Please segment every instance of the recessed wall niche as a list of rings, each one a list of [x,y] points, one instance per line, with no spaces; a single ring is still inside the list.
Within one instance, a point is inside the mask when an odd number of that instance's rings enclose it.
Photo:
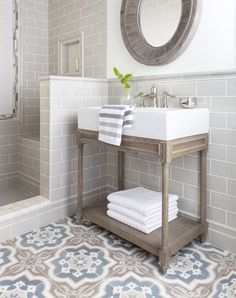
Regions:
[[[83,62],[84,58],[83,51],[83,33],[80,33],[79,35],[64,39],[60,40],[58,45],[59,59],[59,75],[68,76],[83,76],[83,71],[84,67]]]

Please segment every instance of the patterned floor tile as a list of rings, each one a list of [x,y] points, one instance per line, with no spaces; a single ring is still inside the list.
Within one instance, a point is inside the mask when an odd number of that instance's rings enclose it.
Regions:
[[[64,245],[67,241],[69,239],[73,237],[73,234],[70,233],[70,229],[65,225],[54,223],[43,227],[37,230],[34,230],[30,232],[17,237],[11,241],[11,244],[22,251],[27,252],[31,252],[32,254],[36,254],[47,250],[54,250]]]
[[[6,275],[0,278],[0,297],[20,297],[43,298],[53,298],[57,297],[57,293],[60,293],[45,277],[39,274],[34,274],[28,270],[24,270],[24,271],[16,275]],[[61,293],[61,297],[63,297],[62,295]]]
[[[145,251],[131,243],[121,238],[114,234],[107,231],[102,228],[87,221],[78,221],[75,216],[70,218],[62,223],[69,225],[71,229],[71,234],[72,232],[77,239],[81,239],[81,242],[97,243],[98,245],[106,247],[121,256],[122,252],[128,259],[128,256],[132,256],[132,258],[141,256],[146,253]]]
[[[27,258],[21,251],[17,249],[8,242],[7,243],[0,245],[0,256],[1,254],[0,261],[0,277],[2,277],[6,275],[15,275],[19,273],[26,271],[24,270],[29,270],[33,273],[37,272],[36,264],[31,261],[31,259]]]
[[[127,298],[131,297],[154,298],[180,298],[177,293],[173,292],[169,294],[169,289],[162,284],[162,283],[157,281],[156,279],[146,275],[142,272],[136,273],[134,268],[128,267],[123,269],[122,271],[118,272],[99,283],[93,288],[85,292],[80,298],[86,298],[90,297],[97,298]],[[184,298],[183,295],[181,298]]]
[[[119,256],[111,252],[110,250],[98,245],[85,242],[75,246],[65,246],[57,251],[56,254],[45,262],[44,274],[48,276],[48,278],[56,283],[63,291],[69,297],[74,295],[78,297],[84,292],[94,287],[98,283],[111,275],[115,272],[121,272],[129,262],[124,257],[124,255]]]
[[[206,243],[202,244],[202,243],[198,241],[194,241],[188,246],[200,251],[205,255],[212,260],[217,262],[218,263],[222,263],[222,264],[226,263],[227,264],[232,263],[233,260],[235,256],[233,253],[228,252],[228,251],[217,248],[208,243]]]
[[[114,234],[107,231],[104,231],[104,232],[98,235],[97,240],[102,245],[114,251],[115,252],[121,253],[122,252],[127,255],[131,255],[137,257],[141,256],[146,253],[146,251],[127,241]]]
[[[99,237],[100,234],[104,233],[104,229],[88,221],[84,220],[79,221],[74,215],[73,217],[67,218],[62,220],[56,223],[67,225],[66,226],[70,228],[70,233],[72,234],[74,238],[78,239],[82,242],[86,241],[84,242],[98,243]]]
[[[4,274],[8,269],[10,267],[17,263],[17,259],[16,256],[17,252],[15,248],[6,242],[6,243],[0,245],[0,276]]]
[[[9,242],[27,256],[29,258],[33,258],[33,260],[36,256],[40,256],[44,255],[45,259],[47,254],[50,255],[50,253],[57,250],[62,247],[66,244],[70,243],[75,243],[87,241],[88,242],[94,242],[96,239],[98,234],[104,231],[99,227],[88,222],[84,221],[77,223],[75,217],[71,218],[67,218],[49,225],[43,227],[37,230],[34,230],[30,232],[17,237]]]
[[[57,297],[55,291],[56,287],[47,280],[37,269],[34,263],[29,259],[22,253],[13,246],[9,242],[0,245],[0,297],[29,297],[33,298],[44,297]],[[65,296],[61,296],[61,298],[65,298]],[[60,293],[60,290],[56,292]]]
[[[134,260],[135,264],[136,270],[140,272],[144,272],[150,276],[155,277],[159,280],[166,286],[179,292],[184,297],[209,297],[209,289],[216,280],[222,274],[229,264],[222,258],[218,255],[218,258],[215,257],[211,259],[201,251],[191,247],[187,247],[178,252],[176,255],[171,258],[170,267],[164,276],[160,274],[160,266],[159,259],[149,254],[145,255],[142,258]],[[215,260],[221,260],[218,262]]]
[[[94,281],[98,278],[102,277],[102,275],[107,273],[107,271],[113,264],[112,260],[105,249],[102,249],[102,247],[94,246],[93,247],[86,243],[84,243],[77,247],[69,247],[63,248],[57,252],[57,254],[51,259],[47,261],[48,266],[50,269],[50,275],[54,276],[60,281],[67,281],[69,285],[74,288],[78,283],[82,284],[82,282],[89,282],[90,279]]]
[[[236,255],[209,245],[194,241],[171,258],[170,267],[165,277],[159,273],[160,266],[158,258],[151,255],[138,247],[87,221],[78,221],[76,217],[71,217],[56,222],[26,234],[0,245],[0,297],[27,297],[36,298],[40,297],[71,298],[132,298],[136,297],[149,298],[231,298],[236,297]]]
[[[211,293],[208,298],[235,298],[236,296],[236,257],[235,259],[230,266],[228,266],[224,272],[224,273],[213,285],[211,289]]]
[[[76,231],[78,227],[81,227],[88,230],[94,228],[99,228],[98,226],[92,223],[85,219],[80,220],[75,216],[71,216],[73,217],[66,218],[59,221],[57,222],[60,223],[67,224],[69,226],[76,229]]]

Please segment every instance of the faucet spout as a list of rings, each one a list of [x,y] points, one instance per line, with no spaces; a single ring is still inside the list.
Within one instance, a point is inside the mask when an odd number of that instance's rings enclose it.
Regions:
[[[154,107],[158,107],[158,102],[157,89],[155,85],[153,85],[151,89],[149,94],[144,95],[143,92],[141,92],[135,97],[141,99],[142,101],[142,107],[145,107],[146,106],[145,102],[146,100],[150,100],[153,101],[153,105]]]
[[[143,106],[145,106],[145,99],[148,99],[153,101],[153,106],[154,108],[158,107],[157,89],[155,85],[153,85],[151,89],[149,94],[143,95]]]

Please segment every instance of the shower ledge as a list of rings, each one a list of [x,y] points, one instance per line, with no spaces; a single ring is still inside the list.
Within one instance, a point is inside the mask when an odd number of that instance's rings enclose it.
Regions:
[[[38,210],[39,205],[42,206],[42,204],[46,206],[48,203],[48,206],[51,202],[47,199],[41,196],[37,196],[17,202],[7,205],[0,207],[0,224],[1,222],[2,221],[9,220],[17,216],[19,216],[27,213],[30,211]]]

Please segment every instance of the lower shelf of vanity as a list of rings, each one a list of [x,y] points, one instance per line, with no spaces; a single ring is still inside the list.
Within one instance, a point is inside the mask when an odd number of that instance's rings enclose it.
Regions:
[[[106,214],[107,208],[107,201],[102,201],[83,208],[83,218],[88,220],[119,236],[153,254],[154,255],[158,256],[161,248],[162,240],[162,229],[160,228],[156,230],[149,234],[143,233],[118,221],[113,219]],[[177,251],[202,234],[202,228],[200,223],[194,221],[178,215],[178,218],[174,220],[169,223],[169,240],[168,244],[171,256],[177,252]]]

